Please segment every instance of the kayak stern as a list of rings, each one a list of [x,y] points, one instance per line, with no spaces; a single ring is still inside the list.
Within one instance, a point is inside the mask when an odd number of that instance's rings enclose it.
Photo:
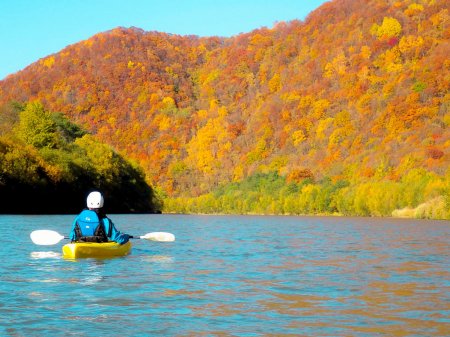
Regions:
[[[67,244],[62,247],[63,257],[68,258],[104,258],[122,256],[129,254],[131,247],[131,243],[129,242],[121,245],[113,241],[103,243],[87,242],[76,242]]]

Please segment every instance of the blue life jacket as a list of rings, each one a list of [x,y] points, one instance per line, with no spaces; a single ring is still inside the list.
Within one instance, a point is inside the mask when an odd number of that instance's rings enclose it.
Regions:
[[[78,216],[75,230],[76,234],[76,241],[97,242],[104,242],[108,241],[108,239],[103,220],[108,220],[106,219],[100,219],[98,215],[95,211],[89,210],[83,210]]]

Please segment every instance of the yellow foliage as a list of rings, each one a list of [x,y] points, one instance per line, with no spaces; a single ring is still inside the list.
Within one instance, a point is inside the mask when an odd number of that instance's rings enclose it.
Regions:
[[[403,176],[404,175],[418,164],[419,160],[418,158],[411,154],[407,154],[407,155],[401,158],[400,163],[396,169],[397,173]]]
[[[415,3],[412,4],[411,3],[405,11],[404,10],[405,15],[410,16],[410,17],[415,15],[423,11],[424,9],[423,5]]]
[[[393,81],[386,83],[383,87],[382,91],[383,93],[383,97],[386,98],[390,97],[392,94],[394,90],[394,88],[398,85]]]
[[[173,98],[171,97],[164,97],[164,98],[162,102],[164,107],[174,106],[175,104],[175,102]]]
[[[168,114],[173,113],[177,111],[177,106],[176,108],[175,100],[171,97],[164,97],[162,101],[162,111]]]
[[[214,70],[206,76],[206,77],[203,84],[209,84],[214,81],[219,77],[219,70],[215,69],[217,70]]]
[[[405,53],[414,48],[416,48],[421,47],[424,43],[423,37],[419,36],[409,35],[407,36],[403,36],[400,40],[398,48],[399,48],[400,52],[404,54]]]
[[[218,110],[218,116],[224,118],[222,117],[226,117],[228,115],[228,111],[226,107],[225,106],[221,106]]]
[[[148,94],[147,90],[142,90],[138,96],[137,98],[137,102],[141,104],[145,103],[148,99]]]
[[[438,196],[438,197],[431,199],[426,202],[419,205],[416,208],[406,207],[402,209],[397,209],[392,212],[392,217],[409,218],[421,218],[444,219],[448,219],[450,215],[450,211],[446,199],[442,196]]]
[[[353,131],[353,127],[340,127],[342,128],[335,129],[332,133],[329,138],[329,142],[328,147],[330,150],[339,145],[349,136],[351,135]]]
[[[294,146],[298,146],[299,145],[305,140],[306,140],[306,137],[303,131],[301,130],[297,130],[292,134],[292,138]]]
[[[395,136],[399,135],[397,134],[406,128],[405,127],[404,122],[397,117],[395,116],[391,116],[385,125],[386,129],[388,130],[391,135]]]
[[[347,67],[347,60],[343,52],[339,53],[335,58],[334,57],[331,63],[330,62],[325,65],[324,74],[324,78],[329,78],[333,76],[334,74],[339,75],[343,75],[346,73]]]
[[[160,115],[159,122],[158,126],[159,130],[163,131],[169,129],[171,124],[171,119],[168,117],[164,115]]]
[[[282,99],[287,103],[291,103],[297,101],[299,101],[301,98],[301,96],[295,93],[290,92],[290,93],[282,95]]]
[[[386,51],[385,56],[385,63],[387,64],[392,63],[396,63],[401,62],[400,55],[398,48],[394,48]]]
[[[263,46],[268,45],[271,41],[270,37],[268,36],[264,36],[260,34],[256,34],[252,36],[250,40],[250,46],[254,47],[255,46]]]
[[[450,112],[448,113],[444,116],[443,120],[446,126],[449,127],[450,125]]]
[[[234,168],[233,173],[233,181],[241,181],[244,177],[244,171],[242,166],[240,165],[238,165]]]
[[[340,75],[346,74],[345,73],[347,69],[347,64],[346,66],[347,61],[345,56],[344,53],[341,53],[333,59],[333,65],[336,72]]]
[[[372,99],[373,98],[371,94],[367,93],[366,93],[362,95],[361,95],[356,103],[356,108],[357,108],[359,112],[364,114],[370,111],[370,103]]]
[[[269,82],[269,84],[268,82],[270,92],[272,92],[272,93],[280,90],[281,88],[281,78],[279,74],[275,74]]]
[[[268,70],[269,70],[268,65],[267,65],[264,63],[262,63],[259,68],[259,80],[261,85],[262,85],[266,82],[267,78]]]
[[[334,68],[332,63],[328,62],[325,66],[324,70],[323,75],[325,78],[331,78],[333,76],[334,72]]]
[[[308,96],[302,96],[297,107],[300,111],[301,110],[308,107],[313,104],[314,100],[314,97],[310,95],[306,95]]]
[[[187,145],[188,156],[186,160],[204,174],[212,174],[222,165],[218,160],[228,154],[231,149],[231,144],[228,140],[229,136],[226,128],[226,124],[223,116],[208,120],[205,126],[200,129]]]
[[[207,118],[208,116],[208,111],[206,110],[200,110],[197,112],[197,116],[201,119],[202,119],[202,120]]]
[[[170,76],[175,78],[176,77],[178,76],[176,75],[171,67],[168,66],[166,67],[165,68],[166,73],[170,75]]]
[[[287,110],[283,110],[281,116],[283,121],[289,121],[291,117],[291,115],[289,111]]]
[[[317,119],[319,119],[323,116],[325,111],[331,104],[327,99],[319,99],[312,104],[313,106],[313,117]]]
[[[227,152],[228,153],[231,149],[232,145],[230,141],[228,141],[222,145],[221,145],[220,149],[221,147],[221,152],[223,153]]]
[[[398,73],[402,71],[403,69],[403,68],[402,64],[398,63],[391,63],[387,64],[385,69],[390,73]]]
[[[313,125],[313,124],[309,119],[305,118],[302,118],[297,121],[297,123],[298,127],[303,129],[305,130],[307,134],[309,134],[311,129],[312,129]]]
[[[91,47],[93,45],[93,41],[90,39],[86,40],[82,43],[86,46],[89,47]]]
[[[267,157],[267,144],[265,139],[259,139],[254,149],[247,154],[247,162],[250,164],[261,160]]]
[[[273,134],[273,129],[269,126],[265,126],[263,129],[263,137],[264,139],[268,139],[272,138]]]
[[[371,29],[371,31],[372,35],[376,35],[379,39],[384,38],[397,37],[401,34],[402,28],[401,24],[395,18],[389,17],[384,17],[383,21],[381,25],[381,26],[374,24]]]
[[[289,158],[286,156],[278,156],[274,158],[269,165],[269,170],[272,171],[276,171],[279,173],[281,172],[283,168],[285,168],[289,161]]]
[[[117,120],[114,116],[110,116],[112,117],[109,117],[107,121],[109,125],[110,125],[112,129],[115,129],[116,127]]]
[[[341,111],[335,116],[334,122],[334,126],[339,127],[347,127],[351,126],[351,117],[349,112],[345,110]]]
[[[290,132],[293,128],[294,127],[290,124],[288,124],[283,127],[283,131],[288,134],[290,133]]]
[[[97,143],[91,135],[84,135],[84,136],[75,140],[75,144],[79,146],[85,150],[88,158],[89,158],[91,163],[95,166],[98,172],[106,178],[106,182],[112,182],[113,177],[116,173],[119,168],[114,166],[113,157],[114,153],[112,149],[108,146],[100,143]]]
[[[48,68],[52,68],[52,66],[53,66],[55,62],[55,58],[53,56],[49,56],[51,57],[46,58],[43,60],[41,62],[42,65]]]
[[[326,138],[325,131],[330,127],[334,120],[334,118],[328,117],[330,118],[323,119],[319,121],[316,131],[316,136],[317,138],[322,140]]]
[[[450,144],[448,137],[450,96],[446,93],[450,63],[447,46],[449,15],[443,0],[437,0],[435,5],[429,6],[431,0],[392,0],[366,6],[360,0],[349,15],[328,20],[335,10],[344,9],[339,1],[305,23],[293,22],[272,30],[263,28],[231,39],[214,38],[203,40],[198,38],[147,34],[144,40],[140,34],[120,34],[121,40],[136,46],[120,57],[121,44],[109,39],[108,34],[91,50],[82,44],[67,49],[61,54],[42,59],[36,72],[5,82],[0,96],[25,98],[31,94],[42,99],[51,107],[78,121],[103,140],[110,142],[141,163],[147,175],[157,186],[164,186],[173,176],[167,176],[168,169],[178,177],[167,184],[175,194],[187,194],[190,187],[195,186],[194,194],[203,193],[230,179],[243,179],[263,170],[288,172],[294,165],[301,163],[320,171],[319,178],[330,176],[334,183],[338,175],[352,184],[359,180],[371,180],[373,175],[348,174],[348,167],[367,161],[363,167],[373,167],[380,156],[385,156],[397,176],[386,173],[379,177],[398,182],[404,172],[398,170],[399,164],[409,168],[410,161],[401,159],[409,152],[415,154],[417,160],[412,167],[421,167],[441,175],[445,168]],[[1,115],[0,127],[7,131],[9,121]],[[185,171],[178,165],[171,167],[169,163],[182,161],[188,166]],[[58,73],[46,74],[46,68],[58,68]],[[141,63],[145,59],[148,70],[141,73]],[[371,13],[369,8],[382,8],[384,12]],[[93,58],[86,58],[88,52],[99,53]],[[102,57],[111,58],[101,66]],[[373,37],[368,34],[368,29],[372,26]],[[206,187],[203,192],[199,187],[202,182]],[[59,57],[67,57],[61,64]],[[329,24],[319,29],[322,22]],[[418,29],[419,20],[423,30]]]
[[[209,103],[209,107],[210,111],[214,111],[219,107],[219,103],[217,99],[211,99]]]
[[[403,68],[400,52],[398,47],[397,47],[390,49],[380,55],[374,63],[377,67],[384,68],[387,72],[391,73],[395,73],[400,72]]]

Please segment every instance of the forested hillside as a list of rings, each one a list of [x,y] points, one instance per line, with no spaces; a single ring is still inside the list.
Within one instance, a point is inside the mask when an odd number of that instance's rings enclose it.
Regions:
[[[105,208],[107,212],[160,212],[160,206],[150,186],[146,183],[144,173],[115,152],[111,147],[100,143],[85,131],[62,115],[48,111],[37,101],[25,105],[13,104],[3,106],[0,110],[0,194],[1,198],[0,213],[76,213],[86,206],[86,195],[93,190],[101,190],[105,196]]]
[[[395,209],[424,207],[428,210],[420,216],[445,217],[449,215],[449,130],[450,35],[448,2],[444,0],[370,0],[364,1],[336,0],[326,3],[308,16],[305,21],[280,22],[271,28],[262,28],[229,38],[184,36],[122,28],[98,34],[39,61],[0,82],[0,101],[5,104],[12,101],[26,102],[38,99],[48,110],[61,112],[67,117],[142,166],[149,180],[166,197],[166,210],[177,211],[284,213],[336,213],[366,215],[391,215]],[[267,181],[278,182],[267,189]]]

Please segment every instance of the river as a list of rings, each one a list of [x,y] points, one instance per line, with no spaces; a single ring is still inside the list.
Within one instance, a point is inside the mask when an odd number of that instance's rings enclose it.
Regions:
[[[49,228],[67,236],[74,215],[29,216],[1,215],[0,220],[2,243],[0,254],[0,336],[262,336],[450,336],[450,221],[330,217],[135,215],[109,215],[120,230],[137,236],[154,231],[172,232],[176,237],[176,242],[166,243],[135,240],[130,255],[121,258],[68,260],[61,257],[61,243],[48,247],[33,245],[29,237],[30,231]]]

